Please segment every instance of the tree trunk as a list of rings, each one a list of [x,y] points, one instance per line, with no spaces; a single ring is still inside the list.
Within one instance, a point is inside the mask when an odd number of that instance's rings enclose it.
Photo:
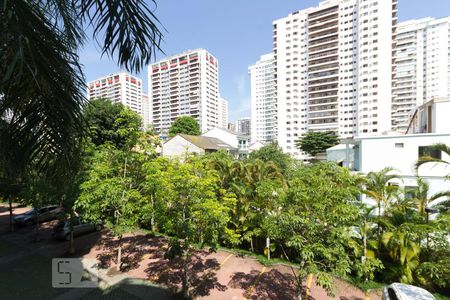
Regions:
[[[365,266],[367,254],[367,237],[365,231],[365,227],[364,225],[363,242],[363,251],[362,264]],[[366,273],[365,276],[365,281],[369,280],[368,279]]]
[[[253,239],[253,237],[251,237],[250,242],[251,248],[251,252],[254,252]]]
[[[13,216],[12,199],[12,197],[8,195],[7,198],[8,198],[9,208],[9,215],[10,231],[13,232],[14,232],[14,227]]]
[[[117,257],[117,264],[116,269],[117,271],[121,271],[121,266],[122,250],[122,235],[120,235],[119,238],[118,252]]]
[[[188,269],[190,257],[189,253],[189,249],[185,250],[184,249],[183,258],[183,270],[182,289],[183,297],[187,299],[191,298],[190,297],[189,288],[189,278]]]
[[[74,240],[73,223],[74,213],[73,215],[73,211],[71,208],[70,213],[70,220],[69,227],[70,233],[69,250],[69,254],[73,254],[75,253]]]
[[[34,212],[35,224],[35,240],[36,242],[40,241],[39,232],[39,219],[37,209],[36,207]]]
[[[156,227],[154,217],[154,200],[153,195],[150,196],[152,209],[150,224],[151,222],[151,230],[154,232],[156,232]]]

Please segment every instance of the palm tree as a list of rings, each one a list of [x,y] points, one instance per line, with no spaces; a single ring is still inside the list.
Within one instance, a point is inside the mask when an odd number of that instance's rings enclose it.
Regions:
[[[397,197],[398,193],[398,186],[393,185],[389,185],[389,181],[393,179],[397,179],[399,175],[391,174],[387,174],[395,170],[393,168],[387,167],[377,172],[369,172],[366,177],[365,186],[366,188],[364,192],[365,194],[377,202],[378,212],[378,216],[385,216],[389,207],[393,200]],[[382,207],[383,209],[383,215],[382,212]]]
[[[119,65],[131,72],[139,72],[154,56],[159,47],[162,36],[157,19],[144,0],[126,1],[110,0],[0,0],[0,119],[8,124],[7,129],[9,133],[0,135],[0,144],[15,144],[20,146],[21,159],[27,166],[34,162],[39,168],[47,169],[49,162],[58,155],[59,167],[70,169],[73,161],[70,157],[71,149],[79,146],[78,139],[72,136],[83,132],[82,109],[85,102],[85,84],[84,77],[77,53],[87,40],[86,30],[89,26],[93,31],[92,37],[99,45],[102,53],[114,59]]]
[[[426,163],[433,162],[438,163],[442,163],[446,165],[450,165],[450,161],[448,161],[441,159],[436,158],[429,156],[424,156],[419,158],[418,162],[416,164],[416,171],[422,165]],[[450,156],[450,147],[445,144],[441,143],[437,143],[429,147],[433,150],[444,152],[447,156]],[[450,179],[450,172],[447,176],[447,179]]]
[[[389,257],[393,260],[396,265],[393,266],[393,270],[397,273],[402,283],[412,283],[414,280],[413,276],[414,270],[418,267],[419,263],[420,246],[413,241],[408,230],[402,230],[402,225],[393,231],[389,231],[382,234],[382,242],[388,251]]]
[[[429,193],[429,185],[423,178],[417,177],[417,188],[413,192],[413,196],[411,200],[414,206],[417,210],[422,216],[428,216],[427,209],[432,207],[441,208],[449,207],[450,201],[450,191],[446,191],[437,193],[430,196]],[[442,198],[447,196],[447,199],[440,201],[435,201]]]

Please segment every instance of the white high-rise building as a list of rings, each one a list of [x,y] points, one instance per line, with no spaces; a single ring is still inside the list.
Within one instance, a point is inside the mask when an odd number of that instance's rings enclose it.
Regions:
[[[222,128],[227,129],[228,123],[228,101],[221,97],[219,99],[219,127]]]
[[[247,117],[243,118],[241,118],[236,121],[236,132],[241,135],[248,136],[252,135],[251,134],[251,119]]]
[[[149,66],[148,78],[149,80],[149,92],[148,94],[150,101],[152,121],[156,131],[163,135],[167,133],[173,121],[180,116],[191,116],[198,120],[202,133],[215,127],[219,127],[220,122],[219,113],[219,94],[218,71],[218,60],[207,51],[202,49],[188,51],[162,60]]]
[[[87,96],[88,100],[96,98],[106,98],[115,103],[121,103],[132,110],[144,117],[142,105],[142,80],[127,73],[121,72],[102,77],[87,83]]]
[[[147,128],[150,123],[150,111],[148,95],[144,93],[142,95],[142,113],[144,129],[148,129]]]
[[[450,17],[438,19],[428,18],[403,22],[398,24],[396,59],[397,64],[393,91],[392,126],[394,131],[405,132],[408,126],[409,116],[410,111],[416,107],[421,105],[434,98],[445,97],[450,95]]]
[[[333,131],[342,138],[365,135],[378,135],[391,130],[392,78],[395,64],[393,53],[395,42],[397,15],[397,0],[328,0],[320,3],[318,7],[301,10],[273,23],[273,51],[275,60],[278,126],[278,141],[283,150],[300,158],[306,157],[295,146],[295,141],[306,131]]]
[[[275,66],[274,57],[272,53],[261,56],[260,60],[253,65],[249,67],[249,71],[251,82],[251,136],[252,142],[258,141],[265,142],[270,142],[276,140],[277,117],[275,85]]]

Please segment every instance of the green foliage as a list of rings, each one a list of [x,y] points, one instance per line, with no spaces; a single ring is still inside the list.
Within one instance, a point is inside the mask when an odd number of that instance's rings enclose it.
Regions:
[[[119,149],[123,148],[130,144],[132,146],[136,143],[136,139],[139,134],[141,126],[141,119],[138,114],[125,107],[120,103],[112,103],[109,99],[100,98],[98,99],[91,100],[84,110],[84,114],[90,133],[91,141],[97,146],[102,145],[109,142]]]
[[[176,119],[172,124],[169,130],[169,136],[173,137],[174,136],[178,134],[198,135],[202,134],[198,123],[196,119],[190,116],[181,116]]]
[[[358,218],[358,208],[352,203],[358,191],[354,179],[347,170],[330,163],[320,163],[310,166],[305,166],[298,169],[289,183],[291,187],[288,191],[287,202],[278,221],[279,232],[278,237],[285,240],[287,246],[295,250],[297,255],[296,260],[300,262],[299,283],[310,273],[317,274],[317,282],[332,294],[330,273],[341,276],[345,276],[350,273],[352,262],[347,250],[349,244],[351,240],[348,229]]]
[[[288,154],[284,153],[282,149],[278,145],[275,141],[255,151],[251,152],[249,156],[249,160],[254,160],[258,159],[264,162],[272,162],[285,174],[292,168],[293,158]]]
[[[300,137],[295,143],[296,147],[302,151],[312,156],[316,156],[319,153],[325,152],[329,148],[339,144],[339,139],[334,132],[329,131],[327,132],[317,132],[309,131]]]
[[[127,153],[112,146],[104,145],[94,154],[93,164],[89,173],[88,180],[82,184],[80,196],[76,202],[75,207],[81,211],[85,219],[97,222],[101,219],[116,235],[120,236],[136,227],[139,208],[139,204],[142,198],[138,189],[140,182],[136,181],[140,166],[140,162],[137,153]]]
[[[144,0],[122,2],[101,0],[97,1],[59,1],[0,1],[0,45],[9,45],[0,52],[0,120],[9,123],[8,135],[0,134],[0,145],[9,144],[15,145],[20,156],[10,156],[8,166],[19,161],[28,169],[37,168],[44,169],[55,159],[60,163],[53,167],[68,168],[64,164],[72,160],[68,156],[77,145],[73,137],[84,132],[82,110],[85,103],[85,83],[83,71],[77,54],[88,38],[87,32],[92,32],[91,38],[97,41],[102,53],[113,59],[122,67],[132,72],[141,70],[150,60],[158,50],[162,36],[157,18]]]

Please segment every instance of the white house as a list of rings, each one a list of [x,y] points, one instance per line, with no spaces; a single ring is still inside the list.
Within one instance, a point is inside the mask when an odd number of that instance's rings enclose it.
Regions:
[[[349,145],[344,147],[334,147],[327,150],[327,159],[331,161],[342,162],[343,166],[348,166],[354,171],[360,172],[364,174],[379,171],[386,167],[391,167],[395,169],[395,173],[400,176],[400,180],[393,180],[393,182],[403,187],[412,187],[417,186],[416,179],[416,175],[420,176],[430,184],[430,194],[447,190],[450,190],[450,181],[445,179],[446,175],[450,174],[450,166],[440,163],[429,163],[421,165],[417,170],[415,166],[420,157],[425,156],[430,156],[450,162],[450,157],[443,152],[431,150],[429,146],[439,143],[450,145],[450,133],[446,134],[430,133],[426,134],[391,135],[374,137],[361,137],[344,141]],[[341,152],[337,156],[337,150]]]
[[[243,156],[248,155],[251,151],[249,150],[250,142],[250,136],[246,135],[241,135],[235,132],[231,131],[227,129],[219,128],[214,128],[202,134],[202,136],[209,137],[213,137],[221,140],[235,148],[239,149],[239,156]]]
[[[181,156],[190,153],[202,154],[214,152],[222,149],[230,152],[234,155],[238,153],[236,148],[226,143],[219,139],[212,137],[196,136],[183,134],[179,134],[165,142],[162,147],[162,156],[174,157]]]

